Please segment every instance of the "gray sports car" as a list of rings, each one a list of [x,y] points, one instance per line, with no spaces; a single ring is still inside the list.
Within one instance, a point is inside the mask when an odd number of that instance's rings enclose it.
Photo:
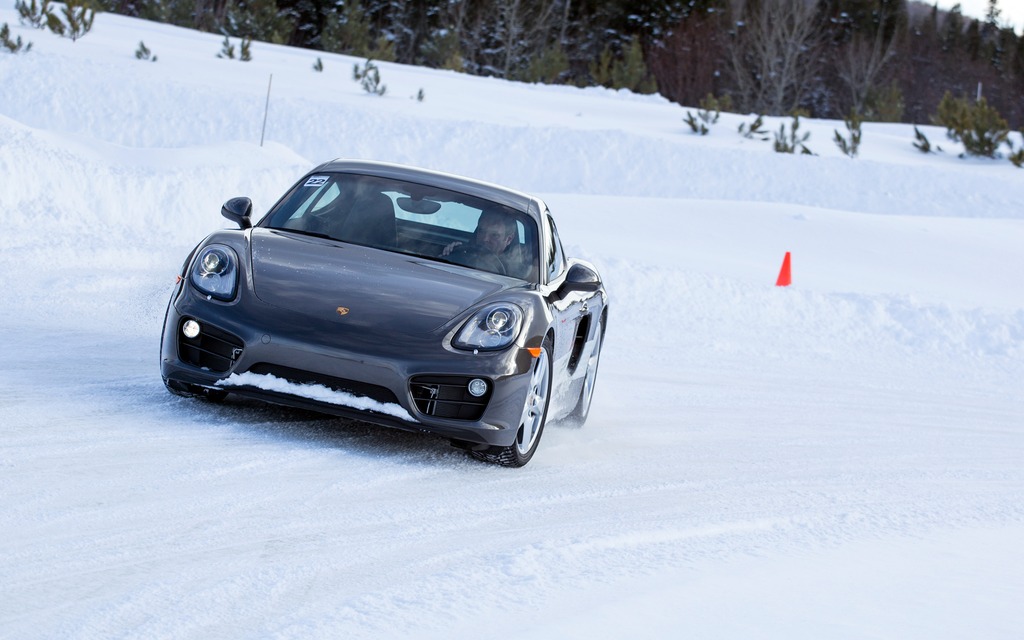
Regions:
[[[256,224],[251,223],[252,201],[235,197],[223,205],[222,214],[240,227],[213,232],[188,255],[168,306],[161,343],[161,375],[171,393],[220,401],[230,393],[394,427],[440,435],[480,459],[508,466],[524,466],[533,456],[549,419],[582,425],[589,412],[608,313],[607,294],[597,270],[587,262],[566,257],[549,209],[540,199],[505,188],[447,174],[391,164],[339,160],[320,165],[297,182]]]

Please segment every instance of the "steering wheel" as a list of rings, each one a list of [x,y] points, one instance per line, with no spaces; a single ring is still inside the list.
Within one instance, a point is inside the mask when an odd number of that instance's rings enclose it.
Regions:
[[[454,248],[447,257],[453,261],[466,266],[502,275],[507,275],[505,266],[500,257],[485,247],[470,243],[463,243]]]

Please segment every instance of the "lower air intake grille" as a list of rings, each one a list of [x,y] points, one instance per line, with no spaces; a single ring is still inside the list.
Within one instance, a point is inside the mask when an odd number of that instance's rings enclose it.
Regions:
[[[199,335],[194,338],[188,338],[182,333],[180,325],[177,333],[179,358],[186,363],[215,372],[226,372],[242,353],[244,344],[240,338],[211,326],[201,323],[201,329]]]
[[[410,389],[417,408],[421,413],[436,417],[472,421],[479,420],[483,414],[491,394],[491,384],[489,383],[485,394],[480,397],[475,397],[468,393],[468,384],[472,378],[456,376],[417,376],[411,380]]]

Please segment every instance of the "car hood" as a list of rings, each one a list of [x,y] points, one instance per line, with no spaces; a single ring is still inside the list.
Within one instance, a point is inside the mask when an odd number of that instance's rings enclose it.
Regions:
[[[280,231],[256,228],[251,235],[251,265],[253,292],[263,302],[309,317],[312,328],[324,321],[343,324],[352,329],[362,328],[376,332],[423,335],[436,332],[481,300],[509,286],[509,279],[442,263],[397,253]]]

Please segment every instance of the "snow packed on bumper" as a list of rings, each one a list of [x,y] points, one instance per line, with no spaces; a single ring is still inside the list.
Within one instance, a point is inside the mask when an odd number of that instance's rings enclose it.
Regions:
[[[299,384],[268,374],[257,374],[249,372],[234,374],[216,383],[224,387],[253,387],[268,391],[278,392],[336,405],[343,406],[365,411],[371,411],[388,415],[412,422],[417,422],[405,409],[396,404],[380,402],[369,398],[361,397],[346,392],[333,390],[323,385],[313,383]]]

